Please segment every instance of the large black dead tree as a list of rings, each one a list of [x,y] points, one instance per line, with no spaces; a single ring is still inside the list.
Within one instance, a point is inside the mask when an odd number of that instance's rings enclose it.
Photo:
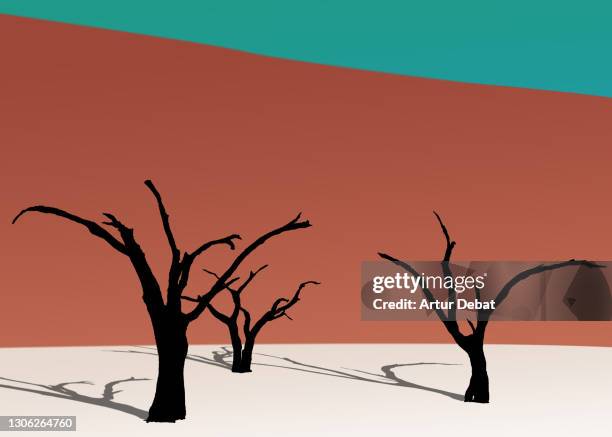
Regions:
[[[167,285],[164,299],[160,283],[154,275],[143,252],[134,235],[134,230],[124,224],[111,213],[102,213],[108,220],[99,224],[54,207],[38,205],[24,209],[14,218],[13,224],[28,211],[54,215],[84,226],[91,234],[104,240],[114,249],[129,259],[139,279],[142,290],[142,297],[152,324],[158,355],[158,373],[155,395],[147,417],[147,422],[174,422],[185,418],[185,400],[184,365],[188,350],[187,327],[202,314],[215,296],[231,283],[230,279],[249,254],[274,236],[290,231],[310,227],[308,220],[300,221],[300,215],[288,223],[259,237],[236,256],[224,273],[213,283],[208,292],[199,297],[197,305],[189,311],[183,312],[181,305],[182,301],[181,297],[188,284],[190,270],[196,258],[214,246],[225,245],[234,251],[235,247],[234,241],[242,238],[237,233],[204,243],[191,252],[180,252],[171,229],[169,218],[160,194],[152,182],[148,179],[145,184],[155,197],[164,230],[172,255],[168,273]],[[118,233],[117,237],[103,226],[113,229]]]
[[[251,313],[242,305],[242,294],[257,274],[268,266],[264,265],[258,269],[250,272],[248,277],[237,289],[228,284],[226,288],[231,295],[233,307],[232,312],[228,315],[217,309],[212,303],[207,304],[211,314],[227,326],[232,346],[232,372],[239,373],[251,372],[252,357],[257,335],[266,324],[282,317],[286,317],[290,320],[293,320],[286,312],[300,300],[300,294],[304,287],[310,284],[319,285],[317,281],[307,281],[300,284],[291,298],[277,298],[269,309],[253,324]],[[242,327],[244,342],[241,336],[239,327],[240,313],[244,314]],[[214,272],[204,269],[204,271],[212,275],[219,280],[220,276]],[[199,302],[199,298],[191,298],[183,295],[183,299]]]
[[[471,376],[469,384],[464,396],[464,402],[470,402],[489,403],[489,380],[487,372],[485,354],[483,349],[486,328],[494,309],[485,310],[478,310],[476,327],[471,320],[467,320],[471,332],[467,335],[461,332],[456,316],[456,292],[452,286],[448,291],[448,301],[452,303],[446,313],[440,309],[435,310],[437,315],[457,345],[466,352],[469,358],[471,367]],[[544,272],[571,266],[585,266],[591,268],[599,268],[603,266],[584,260],[576,260],[572,259],[564,262],[539,265],[521,272],[508,281],[499,291],[494,299],[494,308],[498,308],[507,297],[515,285],[532,276]],[[452,240],[446,227],[439,215],[434,211],[436,217],[444,235],[446,243],[445,253],[441,265],[444,277],[452,277],[450,261],[456,242]],[[378,252],[379,256],[399,266],[413,275],[420,277],[420,273],[407,263],[387,254]],[[435,302],[433,294],[428,288],[421,286],[421,290],[429,302]],[[475,287],[475,298],[480,300],[481,290]]]

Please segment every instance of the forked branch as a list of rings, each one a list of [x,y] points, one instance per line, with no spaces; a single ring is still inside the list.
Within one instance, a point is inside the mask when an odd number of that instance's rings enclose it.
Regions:
[[[292,320],[286,312],[300,300],[300,292],[308,285],[320,285],[320,282],[314,281],[307,281],[300,284],[294,294],[290,299],[284,298],[279,298],[274,302],[269,310],[254,324],[252,329],[248,330],[249,335],[256,336],[266,323],[284,316]],[[245,317],[245,332],[247,332],[246,319]],[[249,313],[248,321],[250,326],[250,315]],[[246,309],[242,311],[247,315]]]
[[[273,237],[293,230],[307,228],[311,226],[308,220],[300,221],[301,214],[298,214],[293,220],[282,226],[266,233],[259,237],[242,251],[234,260],[225,272],[217,277],[217,281],[213,285],[208,293],[200,297],[198,305],[190,312],[186,316],[188,321],[192,321],[198,318],[203,312],[214,297],[228,286],[230,282],[230,278],[235,272],[244,260],[254,251]],[[236,235],[228,237],[228,242],[233,248],[232,238],[241,238]],[[250,276],[255,276],[256,272]]]
[[[210,241],[205,243],[199,247],[192,253],[185,253],[180,264],[180,277],[178,285],[179,294],[183,291],[187,285],[192,265],[196,258],[204,252],[214,246],[219,245],[225,245],[229,246],[231,250],[235,249],[234,240],[242,238],[237,234],[233,234],[220,239]]]

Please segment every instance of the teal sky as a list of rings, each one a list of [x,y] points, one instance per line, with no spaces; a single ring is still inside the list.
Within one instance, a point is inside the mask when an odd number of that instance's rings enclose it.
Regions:
[[[32,17],[198,42],[290,59],[370,70],[475,83],[503,85],[588,94],[612,97],[612,0],[510,0],[424,0],[418,1],[362,0],[283,0],[174,0],[170,1],[148,0],[0,0],[0,13]]]

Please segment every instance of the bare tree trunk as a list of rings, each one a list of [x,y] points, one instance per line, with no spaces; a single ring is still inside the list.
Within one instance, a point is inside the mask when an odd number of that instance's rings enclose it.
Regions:
[[[476,340],[469,342],[464,349],[469,357],[472,371],[469,385],[465,393],[464,400],[466,402],[489,403],[489,381],[486,366],[486,360],[483,347],[483,341]]]
[[[252,371],[251,368],[253,351],[255,343],[255,336],[249,336],[245,339],[245,343],[243,348],[240,366],[239,373],[247,373]]]
[[[242,342],[239,333],[237,324],[234,326],[230,326],[229,330],[232,346],[233,353],[232,366],[232,372],[237,373],[241,373],[242,353]]]
[[[184,366],[188,350],[188,346],[186,332],[188,323],[183,319],[181,314],[171,316],[164,314],[160,320],[153,320],[154,329],[158,353],[158,375],[155,396],[149,411],[147,422],[172,422],[185,419],[186,412],[185,401]]]

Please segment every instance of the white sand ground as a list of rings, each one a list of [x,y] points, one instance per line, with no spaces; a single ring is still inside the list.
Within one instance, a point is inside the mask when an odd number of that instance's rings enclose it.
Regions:
[[[612,348],[545,346],[487,346],[492,399],[490,405],[466,404],[452,397],[463,393],[469,380],[469,365],[463,353],[455,345],[259,345],[255,352],[276,356],[257,355],[252,374],[233,374],[212,359],[222,348],[211,346],[192,346],[186,368],[187,394],[187,420],[173,424],[148,424],[132,413],[146,410],[153,394],[156,363],[155,351],[144,347],[12,348],[0,349],[0,376],[7,379],[0,380],[0,415],[77,415],[77,433],[58,433],[64,435],[169,436],[353,436],[414,435],[497,436],[516,435],[581,436],[612,435],[609,417],[612,410]],[[30,385],[25,382],[49,386],[70,381],[89,381],[93,384],[75,384],[67,387],[79,394],[78,400],[53,397],[41,393],[58,393],[48,388]],[[86,402],[102,396],[106,383],[131,377],[151,379],[144,381],[131,381],[115,386],[114,400],[104,405]],[[128,405],[133,411],[126,414],[117,403]],[[14,435],[42,435],[38,433],[22,432]],[[395,364],[406,364],[400,367],[380,369]],[[37,390],[39,394],[14,388]]]

